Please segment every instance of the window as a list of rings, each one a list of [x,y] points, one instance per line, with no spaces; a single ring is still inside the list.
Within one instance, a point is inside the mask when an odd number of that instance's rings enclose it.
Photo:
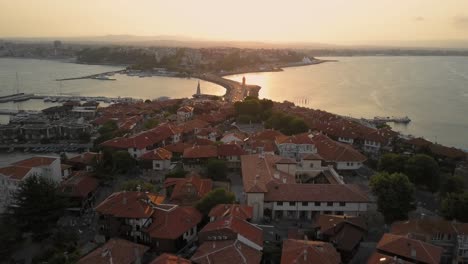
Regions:
[[[289,202],[290,207],[291,206],[295,206],[295,202]]]
[[[308,206],[308,202],[302,202],[302,206]]]
[[[327,206],[333,206],[333,202],[327,202]]]
[[[276,202],[277,206],[282,206],[283,204],[283,202]]]
[[[346,206],[346,203],[344,202],[339,202],[339,206]]]
[[[313,203],[316,205],[314,206],[321,206],[321,204],[322,203],[318,202]]]

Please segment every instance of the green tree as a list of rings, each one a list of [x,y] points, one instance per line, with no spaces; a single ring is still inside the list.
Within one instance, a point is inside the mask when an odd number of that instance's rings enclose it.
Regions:
[[[378,166],[378,170],[387,172],[391,174],[392,173],[403,173],[405,170],[405,166],[407,159],[408,158],[402,155],[391,153],[387,153],[382,156],[379,161]]]
[[[440,182],[440,175],[438,163],[431,157],[427,155],[423,154],[417,154],[407,160],[405,167],[405,173],[413,183],[417,186],[425,186],[429,188],[433,192],[438,190]]]
[[[136,167],[136,161],[127,151],[121,150],[123,151],[117,151],[112,154],[112,157],[113,171],[119,173],[126,173],[130,171]]]
[[[21,233],[18,227],[16,222],[12,216],[8,215],[3,215],[0,221],[0,259],[4,260],[8,259],[11,254],[19,245],[21,241]]]
[[[135,179],[133,180],[129,180],[122,183],[120,187],[121,190],[132,191],[136,191],[138,190],[138,186],[140,186],[140,191],[145,192],[145,191],[152,192],[156,192],[158,191],[156,187],[151,183],[139,179]]]
[[[444,217],[450,220],[455,219],[462,222],[468,222],[468,192],[466,191],[462,193],[449,193],[442,201],[442,213]]]
[[[444,178],[443,182],[441,185],[441,192],[442,194],[455,193],[463,193],[465,186],[465,182],[463,177],[459,175],[449,175],[445,177]]]
[[[211,159],[207,162],[206,167],[206,175],[210,178],[214,180],[222,180],[226,179],[228,168],[226,162],[226,161],[218,159]]]
[[[157,119],[151,119],[147,121],[144,124],[144,128],[147,129],[151,129],[157,126],[159,123]]]
[[[390,174],[386,172],[382,172],[373,176],[370,182],[370,185],[373,193],[377,198],[378,211],[382,213],[387,223],[391,223],[395,221],[407,219],[408,212],[414,208],[413,201],[414,187],[406,175],[399,173]]]
[[[235,195],[231,192],[225,191],[227,190],[220,188],[218,188],[211,191],[207,194],[196,204],[196,208],[205,215],[208,215],[209,211],[215,206],[219,204],[229,204],[234,202],[235,200]]]
[[[15,206],[13,208],[13,217],[21,231],[29,231],[41,235],[46,233],[52,225],[53,226],[60,216],[62,216],[66,203],[63,197],[58,193],[56,184],[44,177],[40,176],[31,176],[20,183],[18,191],[15,193],[13,203]]]
[[[114,133],[118,128],[117,123],[114,121],[110,120],[106,122],[98,129],[99,134],[102,135],[110,133]]]
[[[181,168],[177,168],[179,169],[176,169],[167,173],[165,176],[165,178],[184,178],[188,173],[189,172]]]

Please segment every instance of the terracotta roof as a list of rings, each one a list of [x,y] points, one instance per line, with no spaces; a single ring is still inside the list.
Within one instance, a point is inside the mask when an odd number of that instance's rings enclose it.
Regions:
[[[172,153],[164,148],[156,148],[158,149],[151,150],[145,153],[141,156],[140,155],[140,159],[145,160],[170,160],[172,157]]]
[[[193,263],[191,261],[175,255],[164,253],[158,257],[148,264],[189,264]]]
[[[51,165],[54,161],[58,160],[60,158],[50,157],[33,157],[28,159],[27,159],[13,163],[12,164],[12,165],[24,167],[30,167],[28,168],[36,167],[47,166]]]
[[[209,126],[209,123],[199,119],[192,119],[194,120],[190,120],[180,125],[179,127],[182,131],[184,133],[190,133],[195,131],[195,129],[200,129]]]
[[[224,218],[220,218],[214,221],[208,223],[200,232],[201,233],[208,232],[213,233],[213,231],[224,230],[229,230],[233,232],[246,238],[257,245],[263,247],[263,230],[246,221],[241,219],[234,216]]]
[[[194,145],[178,141],[177,143],[164,146],[164,150],[165,149],[173,153],[183,153],[185,149],[193,146]]]
[[[146,251],[150,248],[149,247],[122,239],[112,238],[106,243],[93,251],[79,260],[76,264],[107,264],[111,263],[116,264],[131,264],[136,262],[138,256],[141,259]]]
[[[160,195],[147,193],[137,192],[129,192],[124,191],[118,192],[112,194],[108,197],[95,208],[97,212],[103,215],[110,215],[114,217],[121,218],[149,218],[153,213],[153,205],[161,204],[164,201],[165,197]]]
[[[69,196],[74,197],[86,198],[89,194],[97,189],[98,185],[98,180],[91,175],[90,173],[82,171],[78,171],[73,173],[71,177],[65,181],[61,183],[61,191],[65,194]]]
[[[176,201],[184,203],[187,202],[193,202],[200,199],[212,190],[213,183],[211,179],[203,179],[198,175],[191,175],[187,178],[166,178],[164,184],[165,188],[172,186],[174,186],[171,196],[171,201]]]
[[[367,226],[364,219],[360,217],[354,216],[326,215],[319,215],[315,225],[320,231],[320,233],[328,237],[328,241],[334,241],[334,244],[337,249],[349,252],[353,251],[359,244],[364,237],[367,232]]]
[[[350,184],[294,184],[270,183],[268,186],[268,191],[265,195],[265,201],[288,201],[329,202],[347,202],[366,203],[370,202],[367,194],[363,192],[359,186]]]
[[[145,230],[151,238],[165,239],[169,239],[174,240],[180,237],[186,232],[200,223],[202,219],[202,214],[198,210],[193,207],[187,206],[182,206],[174,205],[165,209],[164,205],[156,206],[152,217],[154,222]]]
[[[218,151],[216,146],[212,145],[203,145],[201,146],[196,146],[190,147],[184,150],[183,154],[183,158],[214,158],[218,156]]]
[[[406,143],[412,145],[419,147],[421,147],[428,146],[432,144],[432,142],[428,141],[423,138],[413,138],[408,140],[407,139]]]
[[[322,233],[326,233],[330,231],[332,229],[344,223],[348,223],[364,230],[367,230],[367,225],[365,221],[362,217],[357,216],[339,215],[334,215],[323,214],[319,215],[315,224],[315,226],[320,228],[320,232]]]
[[[279,136],[284,136],[281,132],[274,130],[269,129],[253,134],[250,138],[250,139],[255,140],[266,140],[273,141]]]
[[[377,249],[382,253],[391,255],[395,255],[411,259],[417,261],[430,264],[439,264],[443,250],[443,248],[418,240],[412,239],[402,236],[387,233],[383,235],[383,236],[377,245]]]
[[[1,174],[7,177],[17,180],[22,180],[32,169],[31,167],[13,166],[9,166],[1,168],[0,169],[0,174]]]
[[[401,221],[397,221],[392,224],[390,232],[397,235],[406,235],[410,234],[418,237],[425,236],[429,236],[430,239],[434,235],[442,233],[443,234],[452,234],[454,235],[460,233],[464,234],[463,230],[468,230],[468,223],[451,222],[453,221],[434,219],[411,219],[413,220]]]
[[[332,244],[324,242],[317,241],[295,240],[291,239],[283,240],[283,245],[281,259],[281,264],[313,264],[317,263],[324,264],[341,264],[341,258],[339,254],[335,249]]]
[[[210,210],[209,215],[211,217],[219,218],[223,218],[227,217],[234,216],[243,220],[251,219],[253,215],[253,208],[252,206],[236,204],[218,204]]]
[[[212,145],[216,145],[216,143],[215,142],[208,139],[202,138],[197,137],[187,142],[188,143],[192,146],[197,146]]]
[[[79,163],[87,165],[92,165],[94,161],[99,161],[101,158],[101,154],[93,152],[87,152],[80,154],[71,158],[66,161],[68,162],[75,163]]]
[[[222,157],[233,156],[238,156],[245,155],[246,153],[239,144],[223,144],[218,146],[218,155]]]
[[[188,113],[193,112],[194,108],[190,106],[182,106],[184,107],[180,107],[177,111],[178,112],[183,112]]]
[[[303,134],[299,134],[291,136],[283,136],[285,135],[277,136],[275,139],[276,143],[279,144],[299,144],[297,145],[309,144],[313,145],[314,142],[311,139],[308,134],[309,133],[301,133]]]
[[[206,242],[202,243],[193,256],[192,256],[191,260],[198,264],[211,264],[215,263],[232,264],[259,264],[261,260],[262,256],[262,252],[255,249],[249,246],[238,240],[230,240],[226,241],[214,241]]]
[[[244,134],[238,133],[228,133],[224,135],[223,135],[222,139],[220,140],[222,140],[230,136],[234,137],[238,139],[238,141],[242,141],[243,142],[246,137]]]
[[[324,135],[318,134],[311,139],[315,142],[314,143],[317,148],[318,153],[324,160],[334,162],[364,162],[368,158],[362,154],[351,146],[347,144],[341,143],[333,140]]]
[[[367,264],[407,264],[412,263],[414,262],[410,262],[400,259],[402,258],[398,258],[390,256],[375,252],[376,253],[373,253],[369,259],[368,258]]]
[[[312,153],[307,155],[302,159],[305,160],[323,160],[323,159],[320,155],[315,153]]]
[[[283,172],[276,169],[276,163],[283,158],[279,156],[267,154],[263,155],[253,154],[255,155],[245,155],[241,156],[242,175],[244,188],[245,192],[267,192],[267,184],[271,182],[280,183],[285,178],[287,183],[295,183],[295,176]]]

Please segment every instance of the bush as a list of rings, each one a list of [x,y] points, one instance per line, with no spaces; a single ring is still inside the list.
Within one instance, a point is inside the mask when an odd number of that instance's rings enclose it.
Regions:
[[[206,166],[206,175],[210,178],[214,180],[225,180],[228,172],[228,168],[226,162],[227,161],[216,159],[213,159],[209,160]]]
[[[196,208],[205,215],[209,215],[208,214],[213,207],[219,204],[230,204],[234,202],[235,200],[235,195],[231,192],[225,191],[227,190],[220,188],[218,188],[211,191],[207,194],[196,204]]]

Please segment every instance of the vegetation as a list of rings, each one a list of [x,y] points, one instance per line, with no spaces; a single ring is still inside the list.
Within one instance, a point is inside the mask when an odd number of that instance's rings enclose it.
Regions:
[[[112,164],[113,172],[122,173],[126,173],[130,171],[135,168],[136,168],[136,160],[126,151],[117,151],[113,153],[112,154]]]
[[[157,126],[159,123],[157,119],[151,119],[147,121],[144,124],[144,128],[147,129],[151,129]]]
[[[69,264],[76,263],[80,257],[80,253],[77,247],[78,233],[74,230],[68,230],[60,229],[55,231],[51,238],[53,242],[53,247],[47,250],[40,256],[33,259],[33,263],[39,263],[62,264]]]
[[[157,192],[159,191],[157,187],[151,183],[138,179],[134,179],[132,180],[128,180],[122,183],[120,187],[121,190],[132,191],[138,191],[138,186],[140,187],[140,191],[144,192],[148,191],[149,192]]]
[[[392,153],[387,153],[382,156],[379,161],[378,166],[378,170],[387,172],[391,174],[392,173],[403,173],[405,170],[405,165],[408,158],[405,156]]]
[[[387,223],[391,223],[395,221],[407,219],[409,210],[410,212],[414,207],[413,203],[414,199],[413,195],[414,191],[414,187],[406,175],[399,173],[390,174],[385,171],[374,176],[371,180],[370,185],[373,193],[377,198],[378,211],[382,213]]]
[[[36,176],[28,177],[28,178],[20,183],[18,191],[14,196],[13,204],[16,206],[12,207],[13,213],[13,218],[17,227],[24,232],[31,232],[37,235],[45,235],[62,214],[66,206],[64,198],[59,195],[56,184],[44,177]]]
[[[196,204],[196,208],[202,213],[205,215],[208,215],[209,211],[215,206],[219,204],[226,204],[233,203],[235,200],[235,195],[231,192],[225,191],[227,190],[220,188],[218,188],[211,191],[206,195]]]
[[[266,99],[260,99],[252,97],[247,97],[241,102],[237,102],[234,104],[237,120],[240,123],[258,122],[266,120],[272,113],[273,101]]]
[[[6,260],[18,246],[18,245],[21,240],[21,230],[17,227],[16,222],[13,216],[9,215],[3,215],[0,221],[0,259]]]
[[[266,128],[270,128],[281,131],[283,134],[290,135],[302,133],[306,132],[310,129],[302,118],[301,118],[286,114],[279,112],[275,112],[266,120],[265,125]]]
[[[468,222],[468,192],[466,191],[461,193],[450,193],[443,199],[442,204],[442,213],[446,218],[451,220],[455,219],[462,222]]]
[[[454,176],[450,175],[443,177],[443,182],[440,189],[442,195],[445,195],[451,193],[463,193],[463,192],[465,188],[465,182],[463,177],[459,175]]]
[[[206,167],[206,175],[210,178],[214,180],[225,180],[227,175],[228,169],[226,162],[226,161],[218,159],[211,159],[207,162]]]
[[[188,173],[189,172],[181,168],[179,168],[174,170],[170,172],[168,172],[165,176],[165,178],[185,178],[185,177]]]
[[[118,124],[114,121],[110,120],[106,122],[98,129],[100,136],[94,140],[94,145],[95,147],[99,145],[101,143],[111,139],[117,136],[118,128]]]

